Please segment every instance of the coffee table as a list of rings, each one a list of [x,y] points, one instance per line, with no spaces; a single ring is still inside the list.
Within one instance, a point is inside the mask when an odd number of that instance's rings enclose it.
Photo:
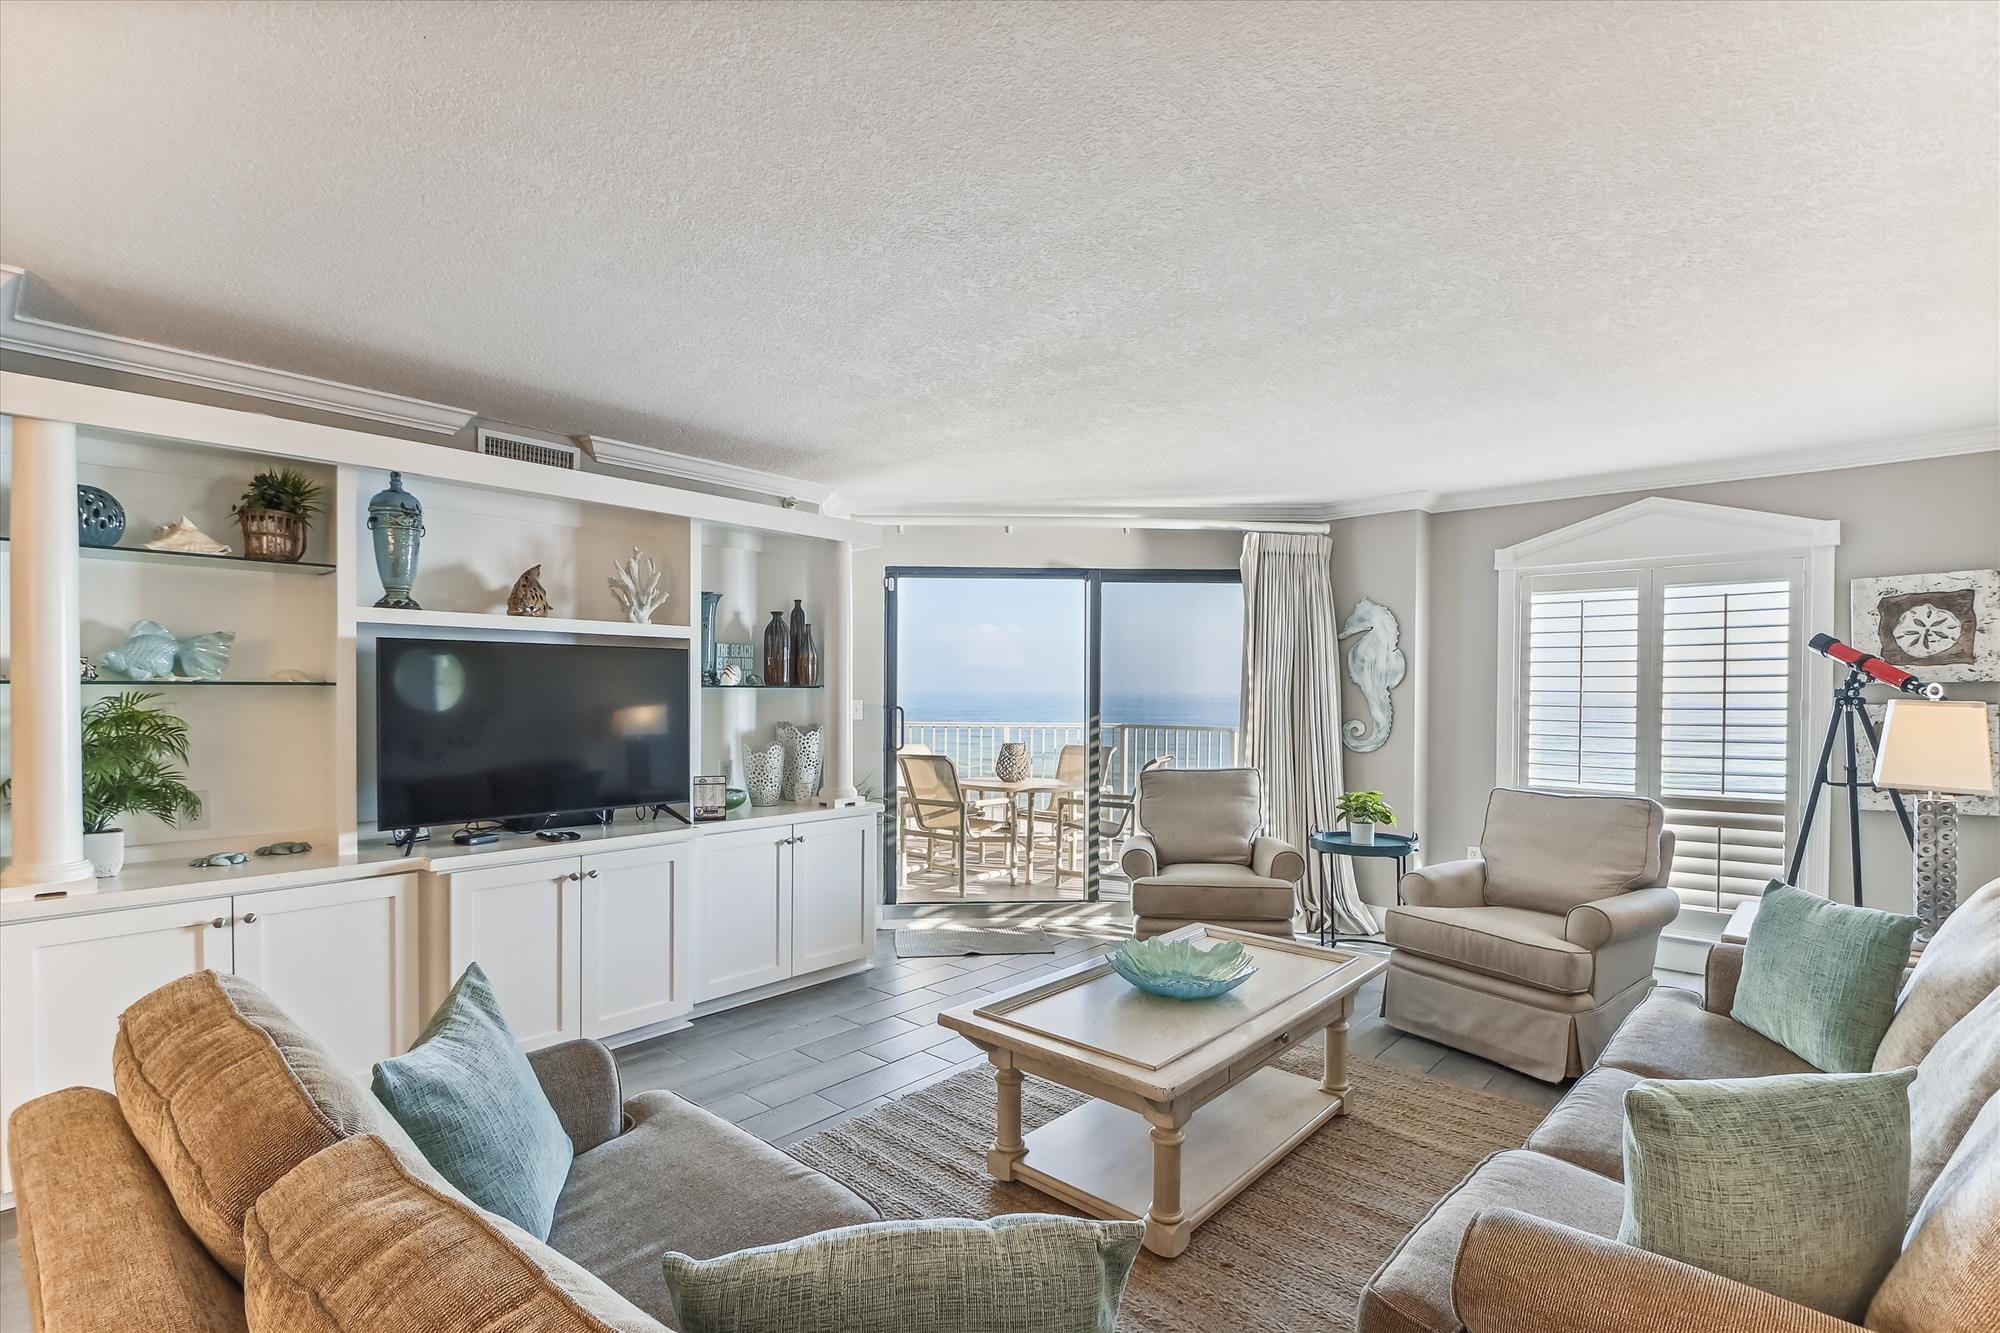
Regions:
[[[996,1072],[998,1129],[987,1167],[997,1179],[1022,1181],[1092,1216],[1146,1221],[1145,1247],[1166,1258],[1183,1253],[1194,1229],[1320,1127],[1351,1107],[1346,1054],[1347,1029],[1358,989],[1387,967],[1387,959],[1199,924],[1175,930],[1168,938],[1240,940],[1253,954],[1259,972],[1226,996],[1196,1002],[1143,994],[1099,959],[947,1011],[938,1020],[984,1049]],[[1093,1099],[1024,1137],[1021,1131],[1021,1085],[1028,1074],[1073,1088]],[[1317,1081],[1271,1066],[1285,1050],[1323,1031],[1326,1056],[1324,1077]],[[1213,1106],[1197,1125],[1189,1125],[1198,1111]]]

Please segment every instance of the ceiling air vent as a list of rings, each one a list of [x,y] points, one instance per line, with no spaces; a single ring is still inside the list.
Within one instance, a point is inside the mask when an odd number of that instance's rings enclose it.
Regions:
[[[552,442],[481,427],[477,431],[478,452],[487,455],[569,470],[578,470],[582,450],[574,444]]]

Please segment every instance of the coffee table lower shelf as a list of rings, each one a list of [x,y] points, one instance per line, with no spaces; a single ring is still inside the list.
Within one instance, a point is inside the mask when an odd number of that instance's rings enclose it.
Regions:
[[[1323,1090],[1319,1081],[1266,1065],[1208,1103],[1182,1130],[1151,1128],[1139,1113],[1094,1098],[1022,1138],[1026,1151],[1004,1176],[1026,1183],[1094,1217],[1147,1221],[1146,1248],[1169,1258],[1184,1252],[1192,1231],[1320,1127],[1344,1111],[1343,1095]],[[1153,1214],[1155,1198],[1178,1194],[1178,1207],[1161,1216]]]

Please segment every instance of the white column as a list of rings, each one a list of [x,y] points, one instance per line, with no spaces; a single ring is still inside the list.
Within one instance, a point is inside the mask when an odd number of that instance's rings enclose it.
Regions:
[[[824,645],[825,691],[829,708],[830,750],[832,767],[825,784],[834,805],[853,801],[859,797],[854,781],[853,705],[854,657],[854,567],[852,543],[845,541],[834,542],[833,567],[835,611],[833,640]]]
[[[76,433],[71,423],[17,417],[12,421],[11,572],[11,751],[13,859],[0,874],[0,886],[37,885],[91,880],[93,868],[83,856],[80,736],[79,605]]]

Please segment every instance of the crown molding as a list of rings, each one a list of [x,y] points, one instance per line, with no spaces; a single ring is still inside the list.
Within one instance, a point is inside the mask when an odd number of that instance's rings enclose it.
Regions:
[[[473,416],[472,410],[454,407],[76,327],[21,313],[21,303],[30,275],[16,266],[0,264],[0,349],[91,366],[449,436],[458,433]]]
[[[877,524],[991,526],[1006,524],[1157,528],[1228,528],[1282,530],[1298,524],[1322,531],[1329,522],[1397,513],[1444,513],[1560,500],[1601,497],[2000,451],[2000,427],[1979,429],[1816,450],[1771,452],[1703,463],[1673,464],[1544,481],[1450,491],[1412,490],[1334,502],[1188,507],[1170,505],[1084,506],[1031,513],[976,507],[909,509],[861,506],[861,517]]]
[[[1417,506],[1434,513],[1686,487],[1888,464],[2000,450],[2000,428],[1987,428],[1813,450],[1772,452],[1701,463],[1672,464],[1554,480],[1440,493],[1431,505]]]
[[[1094,510],[1080,508],[1046,511],[946,510],[887,512],[874,511],[855,515],[858,520],[886,527],[1000,527],[1010,531],[1015,527],[1071,527],[1206,531],[1286,531],[1325,534],[1329,529],[1328,521],[1289,513],[1282,515],[1263,510],[1205,511],[1174,509]]]
[[[591,435],[579,435],[572,438],[587,449],[598,463],[771,497],[789,503],[808,503],[823,509],[833,494],[833,487],[775,473],[682,454],[654,446],[629,443]]]

